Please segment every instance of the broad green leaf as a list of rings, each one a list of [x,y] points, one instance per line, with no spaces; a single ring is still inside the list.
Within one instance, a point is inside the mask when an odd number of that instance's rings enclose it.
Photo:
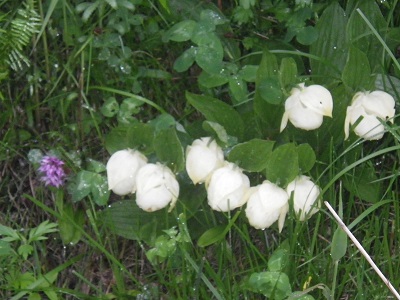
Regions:
[[[12,254],[12,248],[8,242],[1,240],[0,241],[0,257],[5,256],[7,256]]]
[[[200,247],[205,247],[216,243],[220,241],[224,238],[227,233],[225,229],[226,229],[226,225],[219,225],[208,230],[202,234],[198,240],[197,245]]]
[[[279,249],[275,251],[274,251],[268,261],[268,270],[272,272],[279,272],[284,271],[289,262],[289,251],[286,249]]]
[[[105,146],[108,152],[111,154],[119,150],[128,149],[136,149],[146,155],[153,152],[153,145],[154,129],[151,125],[142,123],[141,122],[137,122],[129,126],[119,126],[114,128],[106,135],[105,142]]]
[[[107,99],[103,105],[100,110],[102,114],[106,117],[112,117],[116,115],[118,113],[119,109],[119,105],[115,97],[111,97]]]
[[[68,189],[72,197],[72,202],[77,202],[81,200],[85,197],[89,195],[91,191],[91,185],[93,178],[93,174],[98,174],[83,170],[78,173],[74,179],[70,184],[68,187]]]
[[[280,65],[279,78],[281,87],[282,87],[289,92],[292,87],[292,86],[297,84],[298,83],[297,72],[297,65],[294,59],[290,57],[287,57],[283,58]]]
[[[292,291],[290,283],[288,276],[284,273],[280,272],[261,272],[259,273],[253,273],[250,277],[248,283],[249,288],[254,292],[262,294],[270,299],[281,300],[285,299]]]
[[[313,168],[314,165],[316,160],[316,155],[312,147],[308,144],[302,144],[298,146],[297,147],[299,169],[300,173],[305,173],[309,171]]]
[[[348,42],[360,49],[367,55],[371,69],[373,71],[376,67],[381,68],[384,49],[377,38],[372,32],[357,10],[353,10],[349,18],[346,30],[346,34]],[[357,7],[367,18],[368,20],[381,36],[385,35],[387,27],[387,23],[382,15],[380,8],[374,0],[358,1]]]
[[[380,200],[382,187],[382,183],[377,176],[374,167],[371,165],[364,164],[364,165],[355,168],[353,174],[348,176],[344,177],[343,183],[346,189],[354,194],[361,199],[372,203],[376,203]]]
[[[106,177],[99,174],[93,173],[91,185],[91,191],[93,198],[94,202],[98,205],[102,206],[107,204],[110,194],[110,192],[108,188],[108,184],[107,179]]]
[[[276,57],[268,51],[264,51],[261,62],[257,71],[256,82],[256,91],[254,99],[254,110],[256,114],[263,122],[263,128],[265,128],[266,133],[270,138],[279,133],[279,129],[280,121],[282,117],[284,108],[283,105],[275,105],[281,103],[283,99],[283,96],[279,81],[278,64]]]
[[[347,236],[345,232],[339,227],[335,230],[332,240],[331,247],[331,256],[333,261],[337,261],[341,259],[345,254],[347,250]]]
[[[140,112],[140,107],[144,104],[143,102],[133,98],[127,98],[125,99],[124,99],[120,106],[120,108],[118,112],[118,120],[119,124],[132,124],[136,122],[136,118],[133,116]]]
[[[223,14],[218,12],[219,11],[209,9],[205,9],[201,11],[200,16],[200,20],[201,20],[206,23],[211,23],[214,25],[220,25],[225,23],[229,21],[228,20]]]
[[[189,103],[205,116],[206,120],[218,123],[224,127],[228,135],[236,137],[240,140],[243,136],[244,126],[243,122],[238,112],[233,108],[229,105],[219,100],[212,97],[200,95],[193,94],[189,92],[186,92],[186,97]]]
[[[78,243],[82,236],[82,232],[76,228],[71,221],[72,220],[79,226],[83,226],[85,222],[85,217],[83,210],[79,209],[74,209],[72,204],[68,203],[63,205],[62,210],[58,213],[60,213],[61,217],[58,221],[60,237],[65,245]]]
[[[187,41],[191,39],[192,36],[197,23],[198,22],[196,22],[192,20],[184,20],[174,25],[166,32],[164,36],[164,40],[168,41],[169,40],[179,42]]]
[[[294,180],[299,173],[298,153],[295,144],[289,143],[280,146],[273,151],[268,161],[266,169],[266,178],[271,181],[282,187],[286,187],[288,183]]]
[[[155,130],[154,130],[156,134],[160,132],[160,131],[167,130],[171,128],[175,128],[176,126],[176,121],[173,116],[172,116],[169,114],[161,114],[159,115],[148,123],[149,124],[153,126]]]
[[[154,137],[154,148],[159,161],[167,165],[174,173],[182,171],[184,167],[184,155],[183,148],[179,139],[175,128],[169,128],[157,132]]]
[[[297,34],[296,33],[296,38],[299,43],[303,45],[310,45],[315,42],[318,38],[319,34],[318,35],[318,31],[315,27],[311,26],[307,26],[302,28],[301,28]]]
[[[349,52],[347,61],[342,74],[342,80],[345,85],[349,87],[354,91],[365,90],[371,90],[371,71],[368,59],[365,53],[357,48],[351,45]]]
[[[229,89],[230,93],[233,97],[232,101],[234,104],[238,104],[242,103],[247,100],[248,93],[247,84],[238,76],[234,75],[229,78]]]
[[[183,52],[175,61],[173,67],[177,72],[183,72],[188,70],[193,64],[195,60],[198,51],[198,47],[191,47]]]
[[[220,86],[225,84],[229,82],[230,75],[223,72],[220,74],[211,74],[204,71],[203,71],[198,78],[198,83],[202,86],[206,87],[207,88],[212,88]]]
[[[223,58],[223,48],[221,43],[218,37],[214,35],[208,37],[207,43],[202,43],[204,44],[199,45],[197,53],[195,57],[195,60],[200,67],[207,72],[211,74],[219,74],[224,66],[222,62]]]
[[[345,65],[347,56],[347,44],[343,34],[346,30],[347,18],[344,11],[337,1],[335,1],[325,9],[320,19],[317,21],[316,28],[319,32],[319,36],[316,42],[311,45],[310,50],[310,54],[317,56],[318,59],[310,59],[312,73],[317,76],[313,78],[316,83],[322,84],[332,82],[333,78],[331,77],[339,77]]]
[[[100,162],[90,158],[89,157],[86,161],[87,165],[86,170],[87,168],[87,171],[95,172],[96,173],[100,173],[106,171],[106,167],[104,163]]]
[[[259,66],[257,65],[245,65],[238,73],[238,74],[241,78],[247,82],[254,82],[256,81],[256,77]]]
[[[265,169],[271,156],[272,152],[275,142],[266,140],[255,139],[239,144],[238,144],[232,148],[228,155],[228,160],[235,163],[243,169],[250,172],[259,172]]]
[[[237,139],[234,138],[228,135],[224,127],[218,123],[209,121],[204,121],[203,124],[203,129],[207,132],[209,132],[211,136],[215,138],[222,143],[226,145],[234,144],[236,142],[237,144]]]

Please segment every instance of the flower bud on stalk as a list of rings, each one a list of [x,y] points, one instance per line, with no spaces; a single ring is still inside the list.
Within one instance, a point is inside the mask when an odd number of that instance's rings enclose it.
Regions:
[[[172,210],[176,203],[179,193],[179,184],[171,170],[167,167],[159,163],[154,164],[147,164],[139,170],[136,179],[137,192],[136,193],[136,202],[139,207],[144,210],[150,212],[162,209],[170,203],[170,210]]]
[[[224,155],[222,149],[218,145],[215,140],[213,140],[209,137],[205,137],[195,140],[192,145],[187,147],[186,152],[186,169],[188,174],[190,178],[194,184],[201,183],[205,182],[214,170],[222,166],[224,162]]]
[[[135,181],[138,170],[142,167],[147,163],[147,158],[142,154],[138,151],[129,149],[117,151],[113,154],[108,161],[106,166],[107,172],[108,183],[109,189],[113,191],[116,194],[121,196],[136,192],[136,183]]]
[[[225,212],[232,210],[241,206],[247,201],[245,195],[250,187],[250,182],[248,177],[244,174],[243,174],[241,169],[233,163],[225,162],[223,166],[214,171],[206,184],[208,203],[213,210]]]
[[[361,116],[362,117],[361,121],[355,126],[354,131],[357,136],[361,137],[367,140],[378,140],[382,138],[384,134],[384,126],[379,119],[384,120],[389,119],[393,124],[393,118],[395,114],[395,102],[393,97],[388,93],[381,91],[376,91],[372,92],[357,92],[353,98],[351,105],[347,108],[344,131],[345,131],[345,139],[349,138],[349,132],[350,126],[355,124]]]
[[[285,102],[285,111],[281,122],[280,131],[282,132],[287,125],[288,119],[295,127],[306,130],[313,130],[319,128],[323,121],[323,116],[332,117],[333,101],[331,94],[327,89],[319,85],[313,85],[306,87],[303,82],[296,87],[292,89],[291,94]]]

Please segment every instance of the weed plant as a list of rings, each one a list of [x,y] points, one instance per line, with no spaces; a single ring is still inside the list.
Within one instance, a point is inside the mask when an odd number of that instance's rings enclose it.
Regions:
[[[362,120],[351,126],[349,139],[345,140],[344,129],[347,108],[356,92],[379,90],[389,93],[395,100],[398,112],[400,85],[399,44],[400,7],[397,0],[376,1],[372,0],[241,0],[237,1],[167,0],[37,0],[15,1],[3,0],[0,7],[0,299],[353,299],[396,299],[351,241],[347,238],[323,203],[329,202],[395,288],[400,291],[399,121],[397,115],[389,122],[381,120],[386,132],[382,139],[369,141],[355,135],[353,130]],[[317,213],[301,222],[294,210],[292,196],[282,232],[276,224],[262,230],[249,226],[244,207],[227,212],[212,211],[207,202],[207,193],[204,184],[193,185],[185,169],[185,150],[196,138],[211,136],[224,151],[225,158],[243,168],[253,187],[267,179],[284,188],[299,175],[308,175],[321,189]],[[177,177],[180,189],[177,205],[169,213],[167,208],[154,212],[145,212],[136,205],[135,194],[119,196],[108,189],[106,164],[112,153],[127,148],[139,150],[151,163],[160,162],[169,167]],[[308,132],[289,124],[281,133],[279,127],[291,89],[301,83],[323,85],[333,96],[333,116],[324,120],[320,128]],[[39,168],[44,156],[55,157],[64,163],[61,187],[46,185]]]

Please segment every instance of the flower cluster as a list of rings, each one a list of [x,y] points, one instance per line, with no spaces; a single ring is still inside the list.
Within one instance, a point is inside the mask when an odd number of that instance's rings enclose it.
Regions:
[[[388,93],[381,91],[375,91],[371,92],[360,92],[356,93],[352,100],[351,104],[347,109],[344,129],[345,133],[345,140],[349,135],[350,126],[355,126],[354,131],[358,136],[367,140],[377,140],[382,138],[384,133],[384,126],[381,121],[390,120],[392,123],[395,112],[395,102],[393,97]],[[303,82],[296,87],[292,89],[291,94],[285,102],[285,111],[281,122],[280,131],[283,132],[289,120],[296,128],[307,130],[313,130],[320,127],[324,116],[332,117],[333,101],[331,94],[327,89],[319,85],[313,85],[306,87]]]
[[[46,186],[50,185],[58,188],[58,187],[62,186],[65,180],[66,176],[63,166],[64,162],[55,156],[44,156],[41,160],[39,169],[38,170],[42,175],[40,179]]]
[[[147,159],[141,152],[134,150],[129,149],[117,151],[113,154],[108,161],[106,166],[109,189],[120,196],[136,193],[136,202],[139,207],[146,211],[150,212],[158,210],[163,208],[170,204],[170,209],[173,208],[179,195],[179,185],[172,171],[167,167],[158,163],[155,164],[147,163]]]
[[[205,182],[207,192],[208,204],[213,210],[225,212],[229,211],[247,204],[245,211],[250,224],[257,229],[263,229],[269,227],[278,220],[279,230],[282,230],[287,212],[289,208],[289,198],[293,192],[294,209],[300,220],[304,221],[308,217],[316,212],[315,202],[319,198],[320,190],[307,176],[299,176],[287,186],[286,190],[266,180],[261,184],[255,187],[250,187],[250,180],[236,164],[230,162],[224,161],[222,149],[218,146],[216,142],[209,137],[205,137],[200,139],[195,140],[192,145],[187,148],[186,155],[186,170],[193,183]]]

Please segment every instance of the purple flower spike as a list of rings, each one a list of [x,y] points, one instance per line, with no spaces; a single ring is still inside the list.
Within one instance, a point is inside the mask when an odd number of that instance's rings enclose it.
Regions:
[[[44,156],[41,161],[41,165],[38,171],[41,172],[43,176],[40,178],[42,182],[44,182],[46,186],[49,185],[59,188],[63,184],[66,176],[65,172],[63,168],[64,162],[58,158],[54,156]]]

